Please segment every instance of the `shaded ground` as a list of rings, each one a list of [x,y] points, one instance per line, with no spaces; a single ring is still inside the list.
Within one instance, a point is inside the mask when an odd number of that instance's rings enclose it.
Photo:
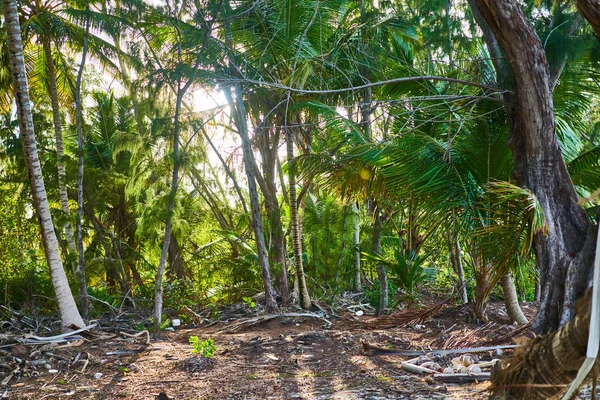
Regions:
[[[321,320],[315,318],[277,319],[257,325],[238,333],[216,333],[228,325],[222,324],[209,328],[183,329],[168,334],[165,340],[146,345],[142,338],[121,338],[117,336],[93,339],[79,346],[52,351],[66,360],[49,357],[49,363],[59,372],[51,373],[43,365],[26,367],[21,376],[15,376],[0,391],[0,398],[21,399],[155,399],[162,392],[175,399],[480,399],[487,398],[487,383],[454,385],[435,382],[431,378],[413,374],[400,369],[401,356],[371,356],[363,354],[361,340],[381,346],[409,349],[434,349],[449,343],[480,344],[509,332],[512,328],[495,323],[484,325],[464,325],[466,310],[455,308],[445,310],[422,325],[382,330],[371,330],[359,328],[356,320],[348,317],[333,321],[331,328],[325,329]],[[192,355],[188,338],[193,335],[214,340],[217,348],[213,363],[198,365],[199,356]],[[501,307],[496,307],[496,320],[502,321]],[[85,371],[81,372],[86,359],[90,359]],[[140,354],[114,354],[130,351]],[[22,358],[29,357],[26,350]],[[531,315],[534,309],[525,310]]]

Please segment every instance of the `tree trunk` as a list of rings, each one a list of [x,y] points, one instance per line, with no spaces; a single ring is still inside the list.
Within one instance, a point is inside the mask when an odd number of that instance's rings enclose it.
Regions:
[[[453,271],[457,274],[458,278],[458,291],[461,302],[461,304],[467,304],[468,300],[467,291],[464,274],[464,269],[462,261],[460,244],[457,238],[453,235],[455,237],[448,237],[449,255],[450,261]]]
[[[290,213],[292,237],[292,244],[296,274],[296,278],[298,283],[298,287],[299,303],[303,309],[310,309],[312,304],[306,283],[302,260],[301,236],[299,222],[296,187],[296,165],[294,159],[294,152],[293,131],[289,127],[286,133],[287,163],[288,161],[289,187]]]
[[[361,277],[361,265],[360,242],[360,219],[359,210],[356,202],[353,202],[352,206],[353,222],[353,233],[354,259],[354,289],[359,292],[363,291],[362,290]]]
[[[27,81],[20,25],[17,5],[14,0],[3,0],[3,7],[7,36],[10,65],[17,109],[17,114],[21,135],[23,149],[33,196],[33,201],[40,225],[44,250],[55,292],[63,329],[71,327],[84,327],[84,322],[78,310],[69,286],[60,255],[58,243],[49,207],[36,145],[33,121]]]
[[[535,194],[543,209],[549,234],[537,233],[535,239],[535,248],[541,279],[542,297],[540,307],[533,324],[534,331],[545,332],[556,329],[571,319],[575,301],[584,291],[590,280],[594,245],[593,241],[594,233],[588,217],[581,206],[577,205],[577,195],[563,159],[556,137],[550,73],[543,45],[537,36],[534,27],[526,18],[516,0],[493,1],[489,0],[473,0],[504,54],[512,72],[514,84],[513,91],[505,95],[511,131],[509,142],[514,158],[514,174],[518,183],[528,188]]]
[[[52,55],[51,42],[49,38],[43,38],[42,45],[46,60],[52,111],[55,134],[57,157],[58,181],[58,185],[61,208],[65,216],[66,220],[64,227],[68,250],[67,259],[73,273],[76,277],[77,272],[75,267],[76,263],[73,257],[77,251],[74,235],[71,223],[71,216],[68,201],[68,194],[66,184],[66,171],[64,163],[64,146],[62,132],[62,126],[58,96],[55,67]]]
[[[528,321],[521,309],[519,303],[515,285],[514,280],[510,271],[503,275],[501,282],[503,290],[504,299],[505,305],[506,310],[511,322],[515,322],[520,325],[525,325]]]
[[[379,306],[377,310],[377,317],[383,314],[388,305],[388,286],[387,275],[384,264],[378,263],[376,266],[380,287]],[[381,244],[382,224],[384,217],[380,215],[379,208],[373,203],[375,205],[373,215],[373,242],[372,246],[374,254],[381,254]]]
[[[78,152],[78,170],[77,193],[77,208],[76,231],[77,247],[79,258],[77,273],[79,285],[79,295],[81,311],[83,318],[87,319],[89,312],[89,300],[87,294],[87,287],[85,269],[85,259],[82,228],[83,208],[84,166],[84,148],[83,125],[81,95],[82,87],[82,78],[84,70],[88,48],[89,31],[91,20],[88,16],[85,25],[85,34],[81,61],[78,72],[76,83],[75,99],[76,113],[76,121]]]
[[[250,200],[250,206],[252,221],[252,226],[254,231],[257,250],[257,254],[261,272],[265,294],[265,307],[268,312],[272,312],[276,310],[277,306],[273,291],[270,267],[267,254],[263,228],[262,224],[258,194],[254,171],[254,156],[249,138],[246,117],[246,113],[240,85],[236,84],[234,87],[235,97],[235,103],[229,88],[225,89],[224,92],[230,107],[238,133],[241,139],[245,171],[248,183],[248,188]]]
[[[273,129],[279,129],[262,125],[257,131],[257,135],[260,134],[259,147],[262,160],[262,164],[264,187],[261,187],[265,201],[264,202],[265,207],[269,221],[271,238],[269,252],[271,267],[277,264],[277,278],[281,293],[283,305],[288,305],[290,301],[290,294],[285,259],[284,234],[281,219],[281,211],[277,195],[276,176],[276,164],[277,154],[279,147],[279,132],[272,132]]]
[[[179,158],[179,137],[180,123],[179,118],[183,97],[191,79],[183,88],[178,88],[174,121],[172,158],[174,163],[172,174],[167,211],[167,216],[165,226],[165,233],[155,280],[155,297],[154,320],[153,332],[156,338],[160,333],[160,327],[162,320],[163,298],[163,280],[169,248],[172,232],[172,225],[175,203],[179,180],[180,159]]]
[[[587,20],[594,30],[599,40],[600,38],[600,0],[577,0],[577,8],[580,14]]]

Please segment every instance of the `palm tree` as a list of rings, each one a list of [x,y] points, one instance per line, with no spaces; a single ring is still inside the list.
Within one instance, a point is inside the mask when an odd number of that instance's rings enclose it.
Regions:
[[[34,198],[34,205],[38,214],[46,258],[49,267],[53,285],[55,290],[63,328],[78,327],[83,327],[84,323],[78,310],[67,280],[60,256],[58,244],[46,195],[45,187],[37,151],[25,66],[21,33],[17,5],[15,1],[5,0],[3,4],[9,51],[14,90],[17,103],[18,117],[22,137],[23,149],[27,163],[30,181]]]

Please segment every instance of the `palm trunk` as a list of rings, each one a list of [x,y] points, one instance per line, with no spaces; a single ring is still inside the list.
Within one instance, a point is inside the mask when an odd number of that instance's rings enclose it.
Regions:
[[[354,258],[354,289],[358,292],[362,292],[361,275],[361,265],[360,242],[360,219],[359,210],[355,201],[352,205],[353,223],[353,236]]]
[[[464,269],[462,261],[460,244],[457,238],[448,237],[449,252],[450,262],[454,271],[458,277],[458,292],[461,300],[461,304],[467,304],[468,300],[467,291],[464,274]]]
[[[3,8],[8,41],[9,59],[17,108],[17,113],[23,146],[33,197],[34,206],[38,216],[46,259],[49,267],[52,282],[55,292],[63,329],[75,326],[84,327],[84,322],[78,310],[69,286],[60,255],[59,248],[49,207],[40,163],[37,151],[27,80],[17,5],[14,0],[3,0]]]
[[[88,16],[86,23],[83,51],[76,82],[75,102],[76,108],[76,120],[78,151],[78,171],[77,194],[77,204],[78,202],[76,225],[77,247],[79,255],[79,260],[77,274],[79,285],[79,294],[81,310],[83,317],[87,319],[89,312],[89,300],[87,296],[87,289],[85,269],[85,259],[82,228],[83,208],[84,165],[84,149],[82,107],[81,100],[82,79],[88,48],[88,39],[89,29],[91,21]]]
[[[298,212],[296,186],[296,167],[294,159],[293,131],[289,127],[286,136],[286,141],[289,181],[290,218],[291,219],[292,243],[296,276],[298,287],[299,302],[303,309],[310,309],[312,304],[306,283],[302,260],[301,238]]]
[[[515,322],[520,325],[525,325],[528,321],[521,309],[518,300],[516,289],[512,275],[510,271],[503,275],[501,282],[502,285],[506,310],[511,322]]]
[[[388,303],[388,288],[387,275],[384,264],[378,263],[376,266],[377,273],[380,285],[380,291],[379,306],[377,310],[377,316],[382,315],[387,307]],[[377,206],[375,209],[373,215],[373,253],[377,254],[381,254],[382,217]]]
[[[68,250],[67,258],[72,271],[76,275],[75,263],[71,256],[75,254],[77,250],[71,223],[70,211],[68,201],[68,194],[66,186],[66,171],[64,163],[64,146],[62,132],[62,126],[58,96],[55,67],[52,55],[51,42],[49,38],[44,38],[42,44],[47,64],[47,68],[53,120],[55,135],[57,156],[58,184],[60,202],[62,211],[65,215],[66,220],[64,227]]]

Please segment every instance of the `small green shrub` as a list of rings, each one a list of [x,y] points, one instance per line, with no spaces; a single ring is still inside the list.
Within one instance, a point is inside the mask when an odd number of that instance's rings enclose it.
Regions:
[[[192,347],[192,351],[191,349],[192,354],[196,354],[201,353],[203,357],[208,358],[214,358],[214,352],[216,351],[216,347],[213,339],[208,339],[204,341],[200,342],[199,336],[191,336],[188,340]]]

